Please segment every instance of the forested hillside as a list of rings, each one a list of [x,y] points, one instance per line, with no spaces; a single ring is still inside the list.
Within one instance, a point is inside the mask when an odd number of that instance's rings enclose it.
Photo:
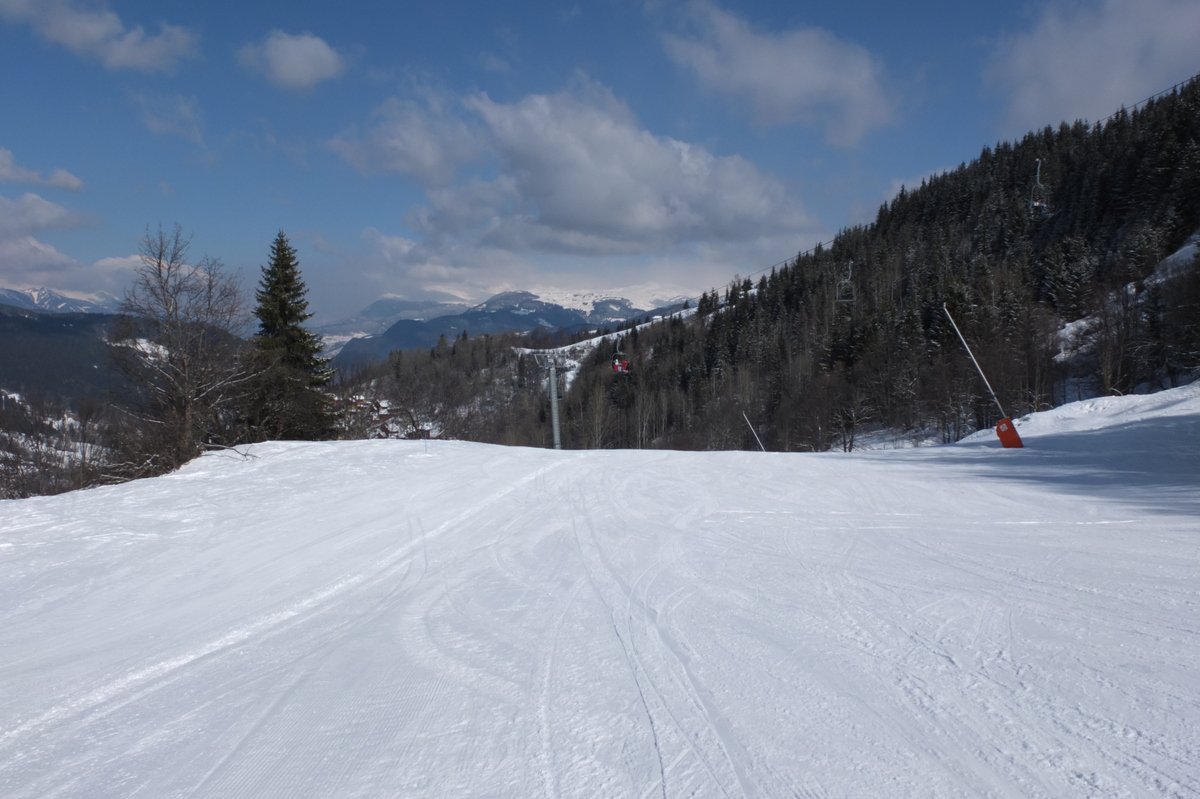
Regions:
[[[727,289],[703,296],[696,317],[661,322],[630,333],[619,344],[631,361],[631,372],[616,374],[609,368],[616,346],[611,341],[596,347],[562,402],[566,447],[756,448],[748,418],[769,450],[851,449],[866,430],[949,441],[995,422],[999,413],[963,351],[942,309],[953,312],[1011,416],[1049,407],[1089,394],[1127,393],[1176,383],[1200,368],[1200,272],[1192,265],[1170,277],[1152,275],[1155,266],[1200,227],[1200,84],[1194,80],[1180,89],[1095,125],[1079,122],[1028,134],[1019,142],[985,148],[977,160],[929,180],[882,205],[873,224],[843,230],[828,247],[818,248],[755,280],[735,278]],[[521,401],[499,415],[496,388],[458,405],[478,420],[482,408],[493,408],[492,422],[460,431],[467,438],[543,445],[549,440],[547,399],[534,404],[531,368],[519,357],[497,383],[494,360],[485,367],[492,383]],[[457,384],[455,352],[491,346],[457,341],[431,353],[399,355],[369,379],[388,373],[392,395],[420,393],[428,407],[439,384]]]
[[[1012,415],[1060,404],[1084,392],[1123,393],[1173,383],[1200,366],[1200,291],[1196,268],[1169,281],[1151,278],[1152,269],[1200,226],[1200,83],[1193,81],[1177,91],[1093,126],[1079,121],[985,149],[977,160],[929,180],[880,207],[875,223],[845,230],[832,242],[755,281],[738,281],[701,299],[698,322],[671,321],[630,336],[624,347],[634,360],[631,373],[613,376],[606,369],[610,353],[598,350],[591,368],[576,382],[567,404],[576,421],[578,446],[683,446],[713,449],[756,447],[742,414],[750,419],[769,450],[848,448],[865,427],[932,431],[945,441],[994,423],[998,412],[968,361],[941,307],[948,304]],[[1077,327],[1079,350],[1059,359],[1061,326],[1087,316]]]

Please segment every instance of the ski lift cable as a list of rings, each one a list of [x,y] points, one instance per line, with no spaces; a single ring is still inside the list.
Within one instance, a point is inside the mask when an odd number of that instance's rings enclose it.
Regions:
[[[817,249],[831,245],[836,241],[836,237],[827,241],[819,242],[808,249],[799,253],[795,256],[788,257],[769,266],[760,269],[744,276],[742,280],[752,278],[766,273],[769,271],[797,260],[805,256],[813,254]],[[683,298],[689,301],[699,301],[700,296]],[[702,292],[702,296],[708,292]]]
[[[1169,88],[1152,95],[1134,104],[1128,108],[1123,107],[1119,110],[1102,119],[1098,120],[1099,125],[1115,118],[1124,112],[1131,112],[1151,101],[1168,94],[1200,77],[1200,72],[1196,74],[1175,84]]]

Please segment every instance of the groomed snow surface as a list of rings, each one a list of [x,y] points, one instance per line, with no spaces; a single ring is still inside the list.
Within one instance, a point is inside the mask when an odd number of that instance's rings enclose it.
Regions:
[[[1200,390],[1200,384],[1150,396],[1086,401],[1020,420],[1025,450],[1002,450],[990,432],[951,447],[818,455],[636,451],[557,452],[445,442],[274,443],[203,457],[170,476],[50,498],[0,502],[0,795],[7,797],[1130,797],[1200,795]]]

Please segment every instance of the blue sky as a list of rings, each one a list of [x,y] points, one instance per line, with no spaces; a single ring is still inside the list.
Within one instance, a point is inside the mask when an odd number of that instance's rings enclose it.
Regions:
[[[123,0],[0,0],[0,285],[121,294],[147,226],[181,224],[193,237],[193,255],[215,255],[253,284],[276,231],[284,229],[298,249],[313,308],[323,319],[351,313],[382,295],[477,300],[507,288],[614,291],[637,299],[697,293],[794,255],[846,226],[868,221],[899,186],[976,157],[982,147],[1064,119],[1098,119],[1200,72],[1200,0],[995,3],[844,1],[836,3],[638,1],[276,4]]]

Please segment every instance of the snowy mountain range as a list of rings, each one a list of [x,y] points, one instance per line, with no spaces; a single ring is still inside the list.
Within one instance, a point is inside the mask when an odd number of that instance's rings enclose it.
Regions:
[[[531,292],[517,291],[500,293],[477,305],[415,301],[392,297],[381,298],[352,318],[314,328],[326,344],[328,354],[339,355],[348,346],[338,364],[385,358],[391,350],[435,345],[441,335],[458,336],[465,330],[472,334],[530,331],[538,327],[575,330],[613,325],[651,313],[622,298],[586,293],[554,295],[571,307],[548,301]],[[71,397],[94,394],[115,380],[104,352],[103,333],[110,314],[118,310],[119,300],[111,295],[69,295],[49,289],[0,289],[0,331],[4,347],[0,347],[0,387],[16,391],[37,391]]]
[[[0,303],[25,309],[55,313],[117,313],[121,299],[105,292],[89,295],[74,294],[70,295],[46,288],[22,289],[0,288]]]
[[[326,353],[337,357],[335,363],[346,364],[382,359],[393,350],[435,345],[441,335],[451,339],[465,331],[470,335],[510,332],[528,332],[540,327],[550,330],[566,329],[570,331],[618,325],[631,319],[664,312],[675,305],[653,309],[637,307],[628,299],[592,293],[553,293],[554,302],[539,294],[528,291],[509,291],[498,294],[475,306],[423,304],[388,298],[376,302],[352,319],[316,328],[326,345]]]

